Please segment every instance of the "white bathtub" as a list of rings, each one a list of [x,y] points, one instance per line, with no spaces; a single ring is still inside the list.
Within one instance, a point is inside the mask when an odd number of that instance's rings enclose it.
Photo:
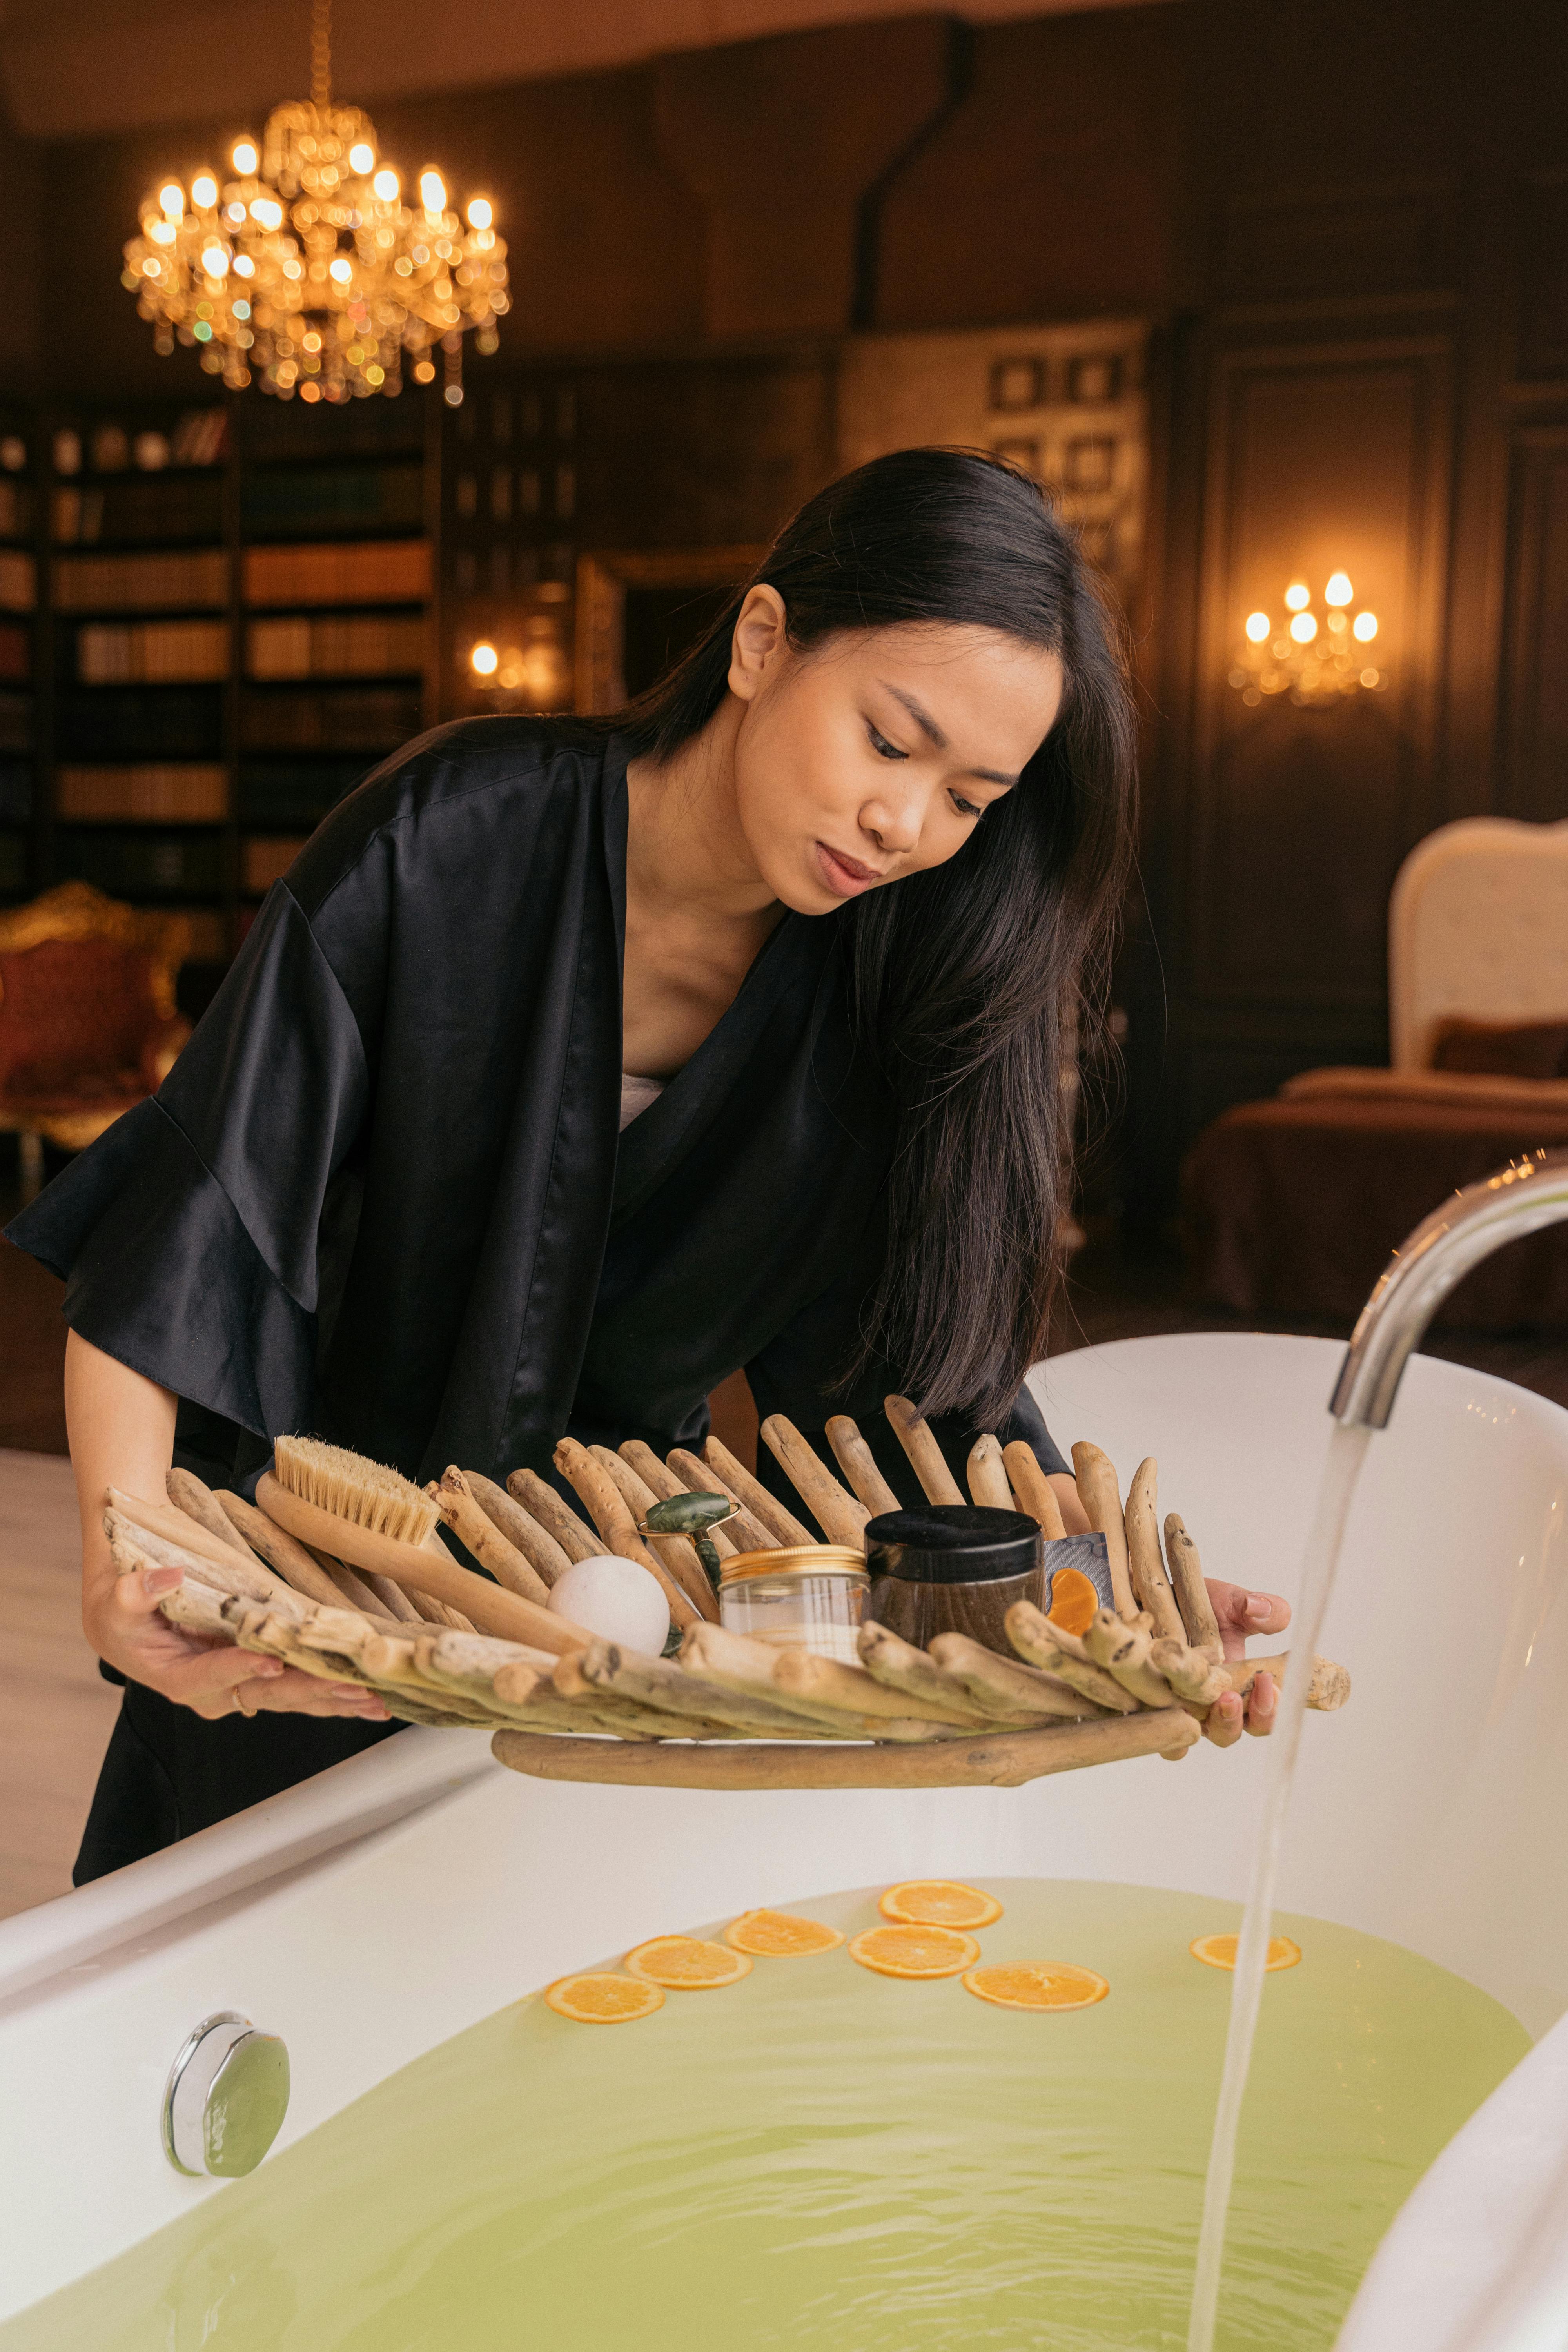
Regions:
[[[580,1788],[528,1781],[492,1765],[482,1735],[413,1731],[302,1788],[79,1893],[0,1925],[0,2318],[27,2305],[223,2188],[177,2177],[160,2152],[158,2107],[168,2066],[192,2025],[216,2010],[237,2010],[287,2041],[295,2084],[283,2147],[419,2053],[561,1972],[725,1912],[917,1874],[1093,1876],[1241,1895],[1267,1750],[1251,1740],[1223,1755],[1202,1744],[1177,1770],[1152,1759],[1002,1791],[733,1794]],[[1308,1720],[1280,1905],[1395,1939],[1483,1987],[1543,2039],[1446,2151],[1396,2219],[1344,2326],[1341,2352],[1541,2352],[1568,2343],[1568,1893],[1560,1827],[1568,1806],[1567,1412],[1511,1386],[1427,1359],[1413,1360],[1389,1431],[1373,1439],[1322,1648],[1352,1669],[1355,1698],[1343,1715]],[[1210,1572],[1290,1591],[1330,1426],[1325,1407],[1341,1351],[1329,1342],[1265,1336],[1194,1335],[1128,1342],[1057,1359],[1035,1382],[1058,1437],[1093,1436],[1128,1473],[1145,1451],[1160,1457],[1163,1507],[1182,1510]]]

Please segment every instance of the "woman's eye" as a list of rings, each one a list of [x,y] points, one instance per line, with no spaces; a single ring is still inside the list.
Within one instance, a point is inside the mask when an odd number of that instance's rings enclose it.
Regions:
[[[899,761],[907,759],[910,755],[891,743],[883,736],[873,723],[868,720],[867,724],[869,740],[876,751],[884,759]]]
[[[953,804],[958,814],[966,818],[978,818],[984,814],[982,807],[968,801],[956,793],[952,795]]]

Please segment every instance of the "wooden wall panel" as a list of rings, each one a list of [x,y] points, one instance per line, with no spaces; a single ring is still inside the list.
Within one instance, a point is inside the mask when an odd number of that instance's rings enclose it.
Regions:
[[[1432,821],[1431,745],[1444,588],[1450,437],[1448,348],[1435,339],[1222,350],[1213,368],[1191,788],[1186,972],[1194,1001],[1215,1005],[1265,1001],[1281,1007],[1373,1006],[1384,994],[1386,897],[1401,856]],[[1248,709],[1226,680],[1247,612],[1260,607],[1280,616],[1287,581],[1304,576],[1319,594],[1330,571],[1342,565],[1382,624],[1377,655],[1392,669],[1392,686],[1326,711],[1296,709],[1282,697]]]
[[[1541,823],[1568,819],[1568,424],[1521,429],[1516,434],[1510,516],[1508,596],[1504,650],[1500,804],[1501,814]]]

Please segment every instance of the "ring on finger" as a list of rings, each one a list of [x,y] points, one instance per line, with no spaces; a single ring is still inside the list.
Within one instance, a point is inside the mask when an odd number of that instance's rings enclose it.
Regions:
[[[243,1696],[244,1685],[237,1685],[232,1687],[235,1704],[237,1710],[248,1719],[253,1719],[258,1710],[255,1706],[247,1705]]]

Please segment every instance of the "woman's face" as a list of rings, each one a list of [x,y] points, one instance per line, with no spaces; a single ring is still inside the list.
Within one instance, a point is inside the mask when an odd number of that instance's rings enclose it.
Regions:
[[[743,705],[733,740],[737,815],[750,854],[773,895],[795,912],[821,915],[883,883],[939,865],[959,853],[994,803],[1004,798],[1057,720],[1065,677],[1058,656],[979,626],[914,623],[840,634],[805,654],[789,646],[778,592],[765,587],[752,591],[737,624],[729,686]]]

